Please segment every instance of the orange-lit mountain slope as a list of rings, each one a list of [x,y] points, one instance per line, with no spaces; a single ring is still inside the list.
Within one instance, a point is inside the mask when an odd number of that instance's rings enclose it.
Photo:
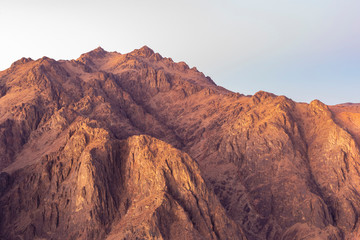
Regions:
[[[106,51],[98,48],[71,61],[56,61],[45,57],[37,60],[21,59],[0,73],[0,187],[0,237],[6,239],[42,239],[237,239],[350,239],[359,237],[360,190],[359,115],[359,105],[344,105],[328,106],[316,100],[308,104],[295,102],[288,98],[260,91],[253,96],[245,96],[217,86],[209,77],[182,62],[176,63],[145,47],[126,54]]]

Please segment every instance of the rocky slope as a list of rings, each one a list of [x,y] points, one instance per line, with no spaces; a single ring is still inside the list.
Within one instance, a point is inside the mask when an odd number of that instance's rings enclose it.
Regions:
[[[36,61],[23,58],[16,62],[7,70],[0,72],[0,193],[0,237],[6,239],[105,239],[337,239],[355,239],[360,237],[358,216],[360,212],[360,161],[359,142],[360,110],[358,105],[345,105],[327,106],[316,100],[308,104],[294,102],[286,97],[260,92],[250,97],[231,92],[218,86],[208,77],[183,63],[176,63],[145,47],[126,54],[107,52],[99,48],[70,61],[56,61],[45,57]]]

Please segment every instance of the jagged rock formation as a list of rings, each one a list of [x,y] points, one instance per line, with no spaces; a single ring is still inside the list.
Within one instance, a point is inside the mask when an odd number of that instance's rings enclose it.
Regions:
[[[183,63],[176,63],[144,47],[127,54],[108,52],[98,48],[71,61],[56,61],[45,57],[36,61],[24,58],[16,62],[7,70],[0,72],[0,190],[0,237],[4,239],[32,238],[59,239],[296,239],[346,239],[359,238],[360,188],[359,116],[360,108],[356,105],[327,106],[316,100],[308,104],[294,102],[286,97],[260,92],[250,97],[231,92],[218,86],[208,77]]]

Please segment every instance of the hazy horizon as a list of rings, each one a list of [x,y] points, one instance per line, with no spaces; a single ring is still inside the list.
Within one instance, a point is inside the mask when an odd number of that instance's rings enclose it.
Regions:
[[[333,1],[320,0],[315,2],[308,0],[298,2],[256,0],[252,1],[189,1],[175,2],[160,0],[149,2],[143,0],[129,1],[54,1],[36,0],[31,2],[14,0],[6,3],[0,3],[0,18],[2,33],[0,48],[0,70],[4,70],[21,57],[29,57],[36,59],[45,56],[56,59],[76,59],[81,54],[92,50],[99,46],[106,50],[126,53],[146,45],[165,57],[171,57],[175,62],[184,61],[191,67],[197,67],[199,71],[210,77],[219,85],[236,92],[251,95],[260,90],[268,91],[280,95],[284,95],[296,101],[307,102],[317,98],[327,104],[336,104],[348,102],[360,103],[357,91],[360,87],[360,29],[357,25],[360,21],[360,2],[355,0]]]

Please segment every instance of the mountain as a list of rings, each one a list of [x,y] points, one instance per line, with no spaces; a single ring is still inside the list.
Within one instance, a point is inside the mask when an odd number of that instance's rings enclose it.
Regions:
[[[359,224],[360,202],[360,106],[355,104],[328,106],[316,100],[308,104],[295,102],[288,98],[261,91],[252,96],[245,96],[222,88],[195,68],[189,68],[184,62],[176,63],[145,46],[126,54],[105,51],[101,47],[80,56],[77,60],[57,61],[46,57],[36,60],[22,58],[0,74],[0,239],[275,239],[360,239]]]

